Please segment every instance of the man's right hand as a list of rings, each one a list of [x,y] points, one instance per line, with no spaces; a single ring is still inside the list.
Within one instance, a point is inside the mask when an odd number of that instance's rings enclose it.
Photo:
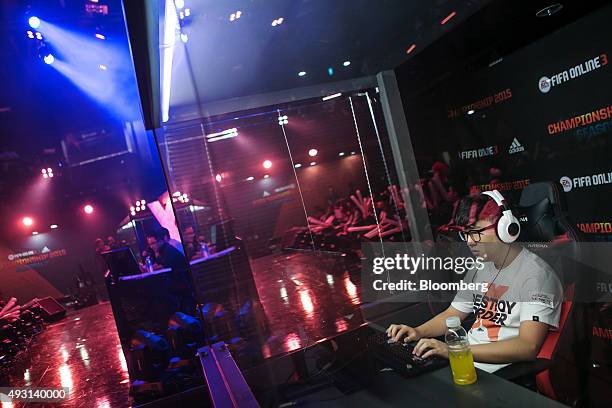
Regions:
[[[412,327],[404,325],[396,324],[391,324],[386,331],[387,335],[393,341],[397,342],[404,336],[404,342],[418,341],[422,337],[418,330]]]

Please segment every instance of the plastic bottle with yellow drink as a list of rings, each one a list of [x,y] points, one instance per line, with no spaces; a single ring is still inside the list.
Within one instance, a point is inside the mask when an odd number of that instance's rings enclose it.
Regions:
[[[459,385],[466,385],[475,383],[477,379],[472,352],[470,348],[466,330],[461,325],[461,321],[457,316],[446,318],[447,331],[445,337],[445,341],[448,346],[450,367],[451,367],[454,382]]]

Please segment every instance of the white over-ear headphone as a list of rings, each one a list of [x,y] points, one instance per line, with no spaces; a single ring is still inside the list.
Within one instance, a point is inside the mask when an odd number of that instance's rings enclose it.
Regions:
[[[498,190],[494,190],[490,191],[485,191],[481,193],[492,198],[500,208],[502,214],[496,223],[496,232],[499,239],[505,243],[513,243],[519,236],[521,228],[519,220],[514,215],[507,204],[504,198]]]

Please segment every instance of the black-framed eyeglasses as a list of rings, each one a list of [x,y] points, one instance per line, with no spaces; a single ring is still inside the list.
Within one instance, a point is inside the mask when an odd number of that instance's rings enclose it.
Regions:
[[[474,242],[480,242],[482,237],[483,232],[495,228],[497,224],[491,224],[491,225],[478,229],[465,229],[460,227],[456,229],[461,240],[464,241],[468,241],[468,236]]]

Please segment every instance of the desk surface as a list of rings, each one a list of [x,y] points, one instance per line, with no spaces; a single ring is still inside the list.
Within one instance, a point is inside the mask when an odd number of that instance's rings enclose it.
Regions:
[[[377,374],[368,388],[349,395],[344,395],[334,388],[320,391],[298,401],[300,405],[305,404],[311,406],[331,407],[344,406],[353,408],[366,407],[463,407],[468,408],[487,407],[565,407],[562,404],[482,370],[478,370],[478,380],[475,384],[464,386],[454,385],[449,366],[411,378],[405,378],[392,371],[384,371]]]

